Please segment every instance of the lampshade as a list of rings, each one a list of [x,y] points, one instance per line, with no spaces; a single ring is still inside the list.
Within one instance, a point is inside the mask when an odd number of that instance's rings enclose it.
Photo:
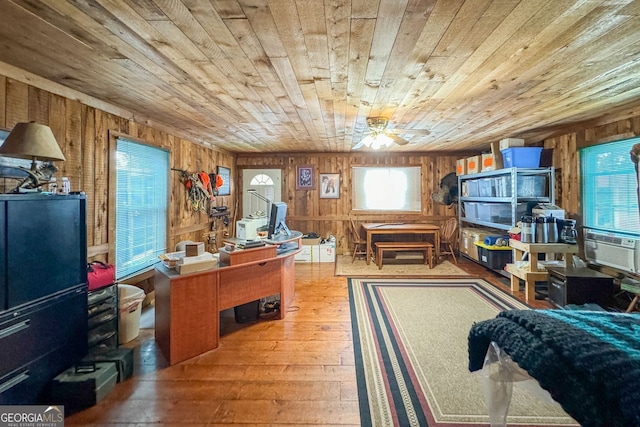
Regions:
[[[32,169],[35,164],[35,160],[53,161],[54,160],[66,160],[51,130],[48,126],[32,122],[27,123],[17,123],[13,129],[7,137],[5,141],[0,147],[0,155],[19,158],[29,159],[33,160]]]

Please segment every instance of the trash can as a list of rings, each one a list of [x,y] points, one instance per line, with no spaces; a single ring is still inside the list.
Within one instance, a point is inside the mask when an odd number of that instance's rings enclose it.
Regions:
[[[138,337],[139,334],[142,303],[146,295],[143,290],[135,286],[123,284],[118,284],[119,300],[119,344],[124,344]]]
[[[245,323],[254,322],[258,320],[259,316],[259,310],[260,300],[250,302],[234,307],[235,321],[238,323]]]

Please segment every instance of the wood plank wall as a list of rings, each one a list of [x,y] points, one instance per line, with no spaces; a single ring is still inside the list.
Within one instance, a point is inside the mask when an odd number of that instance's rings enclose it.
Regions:
[[[108,261],[108,239],[110,190],[108,181],[109,131],[125,134],[171,151],[171,166],[180,169],[213,172],[218,165],[231,168],[231,195],[217,198],[215,204],[229,206],[233,212],[242,212],[241,199],[236,197],[242,187],[241,170],[247,168],[279,168],[283,170],[283,198],[289,205],[289,224],[291,228],[306,232],[318,232],[322,237],[332,233],[337,239],[337,253],[349,250],[348,217],[354,217],[357,222],[389,220],[385,212],[355,213],[351,210],[351,165],[420,165],[424,179],[422,213],[395,215],[393,220],[408,222],[424,221],[438,223],[456,213],[454,208],[435,204],[430,196],[437,188],[442,177],[454,170],[455,160],[475,153],[399,153],[315,154],[301,153],[277,154],[266,157],[259,155],[235,155],[207,148],[148,124],[105,111],[73,97],[56,94],[44,84],[35,85],[6,76],[0,75],[0,127],[9,130],[18,122],[34,120],[51,127],[67,159],[57,164],[60,170],[56,177],[69,176],[73,190],[84,190],[88,198],[89,252],[92,258]],[[553,165],[557,170],[557,203],[565,209],[571,218],[580,218],[578,147],[640,135],[640,113],[635,110],[624,116],[603,118],[562,132],[544,141],[545,148],[553,149]],[[234,232],[222,225],[222,220],[211,221],[206,214],[191,211],[187,203],[185,190],[177,172],[171,172],[170,248],[180,240],[204,240],[203,236],[214,224],[219,230],[215,233],[219,239],[227,232]],[[296,165],[313,164],[317,173],[340,173],[340,199],[318,199],[318,190],[294,190]]]
[[[215,172],[218,165],[229,167],[234,173],[235,155],[213,150],[142,123],[107,112],[84,103],[8,77],[0,75],[0,128],[11,130],[17,122],[35,121],[50,126],[66,158],[65,162],[55,162],[60,171],[55,175],[59,183],[63,176],[69,177],[72,191],[84,191],[87,196],[88,251],[90,260],[114,261],[109,258],[109,246],[115,243],[108,240],[109,228],[115,219],[109,215],[109,203],[113,201],[115,186],[109,186],[109,137],[117,134],[131,137],[136,140],[169,150],[171,167],[192,172],[205,171],[209,173]],[[196,212],[189,206],[186,191],[178,172],[170,171],[170,209],[168,250],[172,250],[176,242],[184,240],[207,241],[203,236],[210,232],[213,225],[218,229],[215,234],[220,240],[227,231],[221,220],[211,220],[207,213]],[[234,206],[235,188],[232,181],[232,195],[216,198],[215,205]]]
[[[407,153],[397,154],[381,152],[377,153],[340,154],[336,153],[326,154],[322,153],[310,154],[293,153],[264,156],[249,154],[239,154],[237,158],[237,175],[238,189],[242,188],[242,170],[251,168],[282,169],[283,185],[282,198],[288,205],[287,224],[290,228],[306,233],[315,232],[324,237],[330,234],[336,236],[336,250],[339,255],[350,250],[349,227],[349,218],[353,217],[356,222],[381,222],[388,221],[442,223],[447,217],[457,215],[456,207],[437,204],[431,199],[431,194],[438,191],[441,179],[449,173],[455,171],[455,163],[460,154],[440,153],[429,154]],[[422,211],[418,213],[390,214],[386,212],[355,212],[351,209],[352,197],[351,166],[381,166],[383,165],[404,166],[421,166],[423,181],[422,192]],[[319,199],[318,175],[321,173],[340,173],[339,199]],[[315,169],[316,188],[312,190],[295,190],[296,165],[312,165]],[[242,212],[241,206],[237,211]]]

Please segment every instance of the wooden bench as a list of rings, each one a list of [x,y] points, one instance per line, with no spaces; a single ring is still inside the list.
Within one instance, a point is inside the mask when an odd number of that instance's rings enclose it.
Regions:
[[[416,241],[408,242],[386,241],[375,242],[376,254],[376,259],[379,269],[381,269],[383,264],[383,256],[385,251],[424,251],[424,263],[429,264],[429,268],[433,268],[433,254],[434,244],[427,242]]]

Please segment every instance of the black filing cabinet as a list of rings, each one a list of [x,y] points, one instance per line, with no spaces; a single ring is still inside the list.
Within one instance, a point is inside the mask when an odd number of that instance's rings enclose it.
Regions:
[[[84,195],[51,195],[31,194],[0,195],[0,405],[48,403],[48,385],[51,379],[80,360],[87,350],[86,199]]]
[[[564,306],[568,304],[573,304],[580,305],[588,303],[595,303],[604,308],[614,305],[614,297],[615,289],[614,278],[594,270],[588,268],[560,267],[547,267],[549,274],[549,285],[548,290],[549,300],[557,306]]]

